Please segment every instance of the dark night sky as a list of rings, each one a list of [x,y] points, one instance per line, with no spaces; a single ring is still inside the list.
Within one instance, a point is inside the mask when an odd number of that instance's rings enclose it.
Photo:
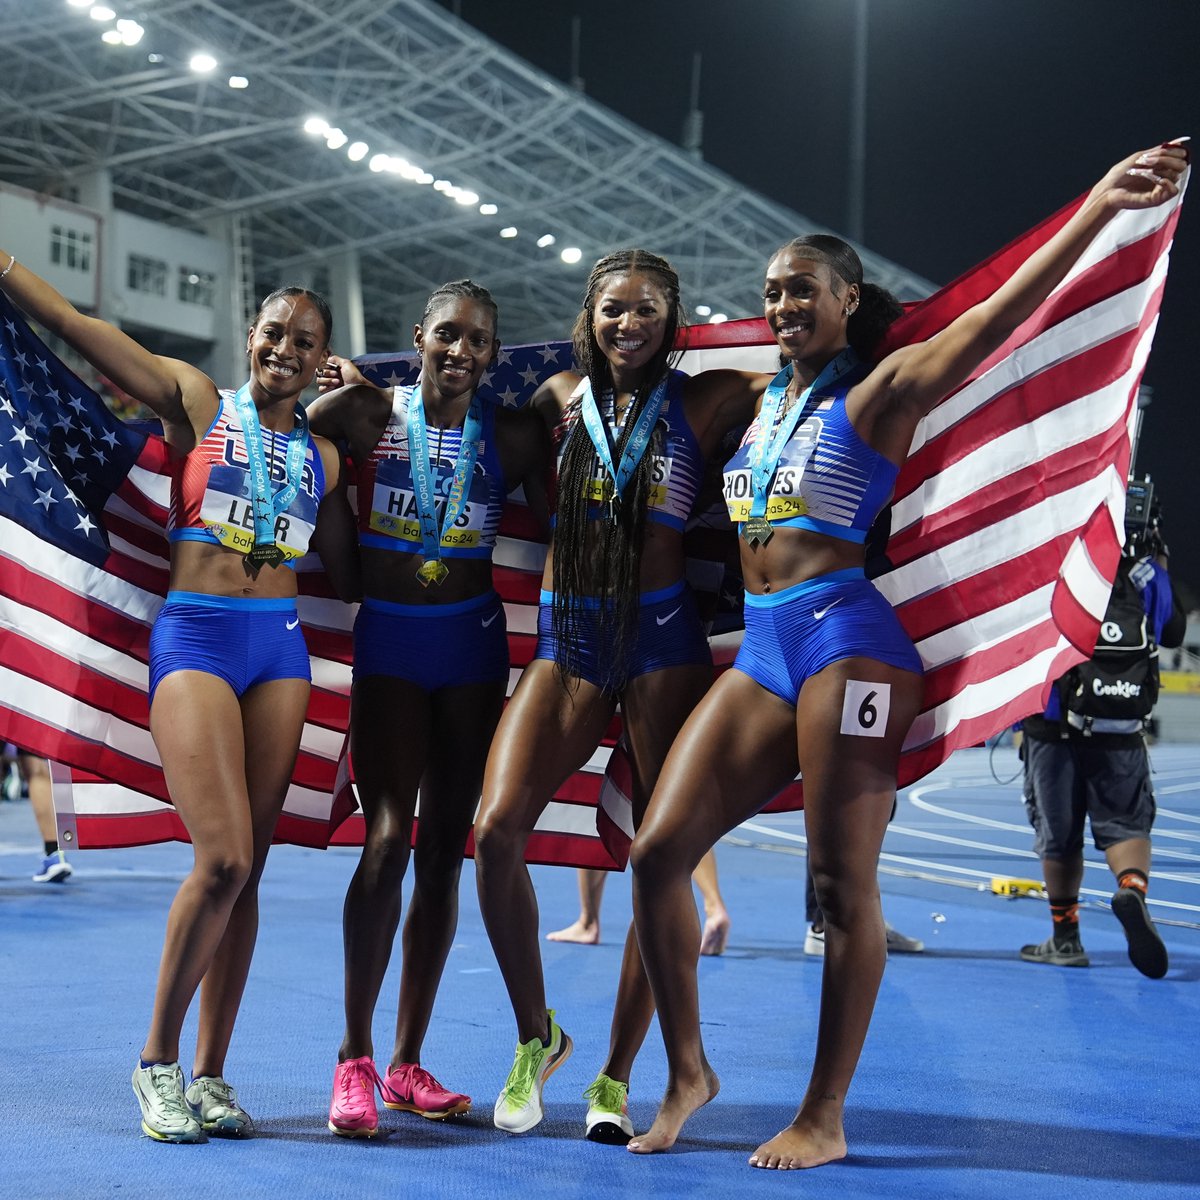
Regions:
[[[1200,40],[1200,4],[1193,0],[870,0],[865,242],[874,250],[940,284],[948,281],[1088,188],[1113,162],[1136,149],[1188,133],[1200,144],[1200,99],[1196,55]],[[444,0],[467,22],[548,73],[565,80],[570,74],[571,17],[582,18],[581,72],[589,96],[661,137],[678,142],[688,105],[692,54],[701,51],[705,159],[732,177],[831,228],[845,228],[852,6],[844,0],[651,0],[621,5],[606,0]],[[1188,357],[1200,331],[1195,316],[1200,270],[1200,200],[1191,197],[1180,223],[1158,332],[1144,381],[1154,387],[1136,463],[1157,483],[1175,580],[1188,584],[1192,606],[1200,602],[1200,520],[1194,488],[1197,420]]]

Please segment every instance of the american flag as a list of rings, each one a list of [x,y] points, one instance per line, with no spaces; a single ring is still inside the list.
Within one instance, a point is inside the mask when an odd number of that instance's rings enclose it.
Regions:
[[[1120,213],[1039,311],[921,424],[895,490],[888,555],[892,568],[876,580],[916,644],[926,668],[925,702],[906,743],[900,782],[919,779],[960,746],[974,745],[1041,706],[1050,681],[1091,652],[1120,555],[1125,487],[1137,390],[1153,336],[1179,204],[1179,198],[1160,208]],[[165,592],[167,572],[165,451],[159,438],[132,435],[4,308],[0,436],[0,735],[71,768],[56,790],[61,826],[82,846],[127,844],[187,836],[170,806],[146,724],[146,652],[149,627]],[[299,607],[313,657],[314,690],[297,770],[278,831],[278,839],[313,845],[362,841],[343,756],[353,609],[334,600],[315,563],[304,560]],[[550,804],[529,844],[529,861],[595,866],[622,865],[632,829],[618,718],[598,751]],[[514,684],[535,643],[537,597],[543,553],[522,507],[515,502],[506,513],[495,557],[496,583],[506,605]],[[1069,218],[1079,200],[906,314],[890,332],[885,349],[930,337],[994,288]],[[777,359],[765,322],[752,320],[692,328],[682,369],[693,372],[725,364],[770,371]],[[571,365],[568,342],[504,349],[487,385],[498,404],[520,405],[542,379]],[[106,467],[110,435],[133,467],[84,484],[61,463],[60,442]],[[359,364],[383,385],[413,381],[417,364],[400,355],[368,357]],[[81,511],[86,501],[86,554],[55,515]],[[726,632],[712,639],[718,670],[732,661],[740,635]],[[64,490],[53,505],[31,488],[52,469]],[[776,810],[802,803],[798,785],[771,803]],[[720,570],[697,563],[698,574],[720,588]],[[106,534],[112,551],[100,560]]]

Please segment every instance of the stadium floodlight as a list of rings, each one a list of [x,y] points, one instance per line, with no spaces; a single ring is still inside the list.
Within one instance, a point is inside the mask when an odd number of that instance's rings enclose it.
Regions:
[[[232,89],[243,90],[249,87],[249,79],[243,76],[234,75],[229,77],[228,86]]]
[[[196,52],[189,60],[189,67],[194,73],[205,74],[212,72],[218,65],[217,59],[212,55],[206,52]]]
[[[366,142],[356,141],[347,148],[347,156],[350,160],[355,162],[359,161],[365,157],[369,151],[369,147]]]
[[[324,137],[329,132],[330,128],[329,124],[323,117],[313,115],[306,119],[303,127],[306,132],[312,135]]]
[[[500,237],[510,239],[518,236],[518,229],[513,226],[509,226],[500,230],[499,235]]]
[[[545,234],[537,239],[536,245],[540,248],[546,248],[555,244],[557,238],[552,234]]]
[[[712,311],[711,307],[705,304],[698,304],[695,308],[695,313],[699,316],[704,317],[708,317],[711,315]]]
[[[577,247],[566,247],[561,251],[560,256],[563,262],[569,264],[574,264],[579,262],[582,257],[582,250]]]
[[[479,214],[489,216],[498,214],[498,206],[493,203],[484,203],[479,206]]]
[[[89,14],[92,19],[99,22],[105,22],[113,20],[116,15],[115,11],[103,5],[95,5],[90,10]]]
[[[718,312],[712,314],[709,318],[709,323],[714,324],[720,324],[726,322],[728,319],[728,315]]]

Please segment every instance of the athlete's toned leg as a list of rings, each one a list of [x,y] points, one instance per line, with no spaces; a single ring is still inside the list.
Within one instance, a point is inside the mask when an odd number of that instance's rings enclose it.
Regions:
[[[922,683],[920,676],[861,657],[835,663],[807,681],[801,691],[796,714],[797,744],[804,777],[806,830],[813,878],[825,922],[825,957],[816,1053],[808,1088],[792,1125],[761,1146],[749,1159],[752,1166],[782,1169],[816,1166],[846,1155],[843,1121],[845,1098],[862,1049],[886,959],[886,940],[877,882],[878,856],[895,797],[897,764],[903,740],[920,706]]]
[[[592,945],[599,943],[600,929],[599,917],[604,888],[608,872],[601,870],[582,868],[577,871],[577,882],[580,898],[580,915],[576,921],[563,929],[546,934],[547,941]]]
[[[432,716],[430,695],[415,683],[389,676],[371,675],[355,679],[352,693],[351,752],[366,829],[363,850],[348,888],[343,909],[345,1033],[338,1053],[339,1062],[373,1056],[372,1020],[400,920],[402,884],[411,853],[411,833],[419,786],[429,753]]]
[[[432,696],[432,732],[426,769],[420,787],[421,803],[412,895],[403,933],[403,957],[396,1034],[391,1065],[420,1062],[422,1045],[458,920],[459,883],[467,837],[478,804],[488,750],[503,707],[506,682],[489,682],[442,688]]]
[[[649,1153],[670,1148],[687,1118],[717,1093],[718,1082],[705,1057],[700,1035],[697,972],[700,930],[690,877],[706,851],[725,833],[760,810],[797,772],[795,714],[791,706],[737,670],[730,670],[718,680],[686,723],[668,757],[632,851],[635,919],[641,953],[658,1009],[669,1068],[667,1088],[651,1130],[628,1143],[631,1152]]]
[[[258,887],[295,764],[310,688],[305,679],[280,679],[261,684],[247,691],[240,700],[245,748],[245,774],[253,841],[253,855],[250,873],[235,902],[223,936],[201,986],[201,1001],[193,1076],[223,1076],[225,1059],[248,974],[258,931]]]
[[[705,920],[701,939],[700,956],[718,956],[723,953],[728,939],[731,921],[719,889],[715,849],[710,849],[701,860],[693,874],[693,881],[700,892],[705,911]]]
[[[583,680],[572,693],[564,689],[553,661],[535,658],[526,669],[500,721],[485,771],[482,805],[475,825],[476,873],[482,915],[513,1006],[520,1043],[548,1036],[548,1021],[538,935],[538,911],[533,886],[524,859],[526,844],[539,816],[564,780],[587,761],[601,740],[616,705],[613,698]]]
[[[640,828],[647,806],[667,756],[682,726],[712,683],[712,668],[706,664],[665,668],[635,678],[627,686],[622,704],[626,742],[628,747],[633,785],[632,805],[635,829]],[[628,1084],[634,1059],[643,1043],[654,1013],[654,1000],[641,960],[635,927],[629,924],[611,1025],[609,1054],[602,1072],[611,1078]]]
[[[215,676],[196,671],[178,671],[166,676],[157,689],[151,709],[150,724],[173,803],[191,837],[195,863],[177,893],[169,911],[151,1024],[141,1055],[146,1062],[175,1062],[179,1056],[179,1036],[186,1011],[222,940],[232,909],[254,865],[253,827],[245,773],[246,754],[241,709],[232,688]]]

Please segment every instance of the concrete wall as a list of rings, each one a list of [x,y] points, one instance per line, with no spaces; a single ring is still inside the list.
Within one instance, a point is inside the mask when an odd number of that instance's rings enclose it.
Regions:
[[[0,184],[0,244],[23,264],[50,283],[77,306],[93,312],[99,308],[99,285],[102,218],[99,213],[68,202],[42,197],[32,192]],[[75,234],[76,266],[69,266],[61,254],[59,264],[53,262],[52,249],[56,229],[61,231],[57,240],[64,245],[67,231]],[[85,255],[77,253],[84,247],[88,248]],[[0,270],[8,263],[6,258],[0,265]]]

